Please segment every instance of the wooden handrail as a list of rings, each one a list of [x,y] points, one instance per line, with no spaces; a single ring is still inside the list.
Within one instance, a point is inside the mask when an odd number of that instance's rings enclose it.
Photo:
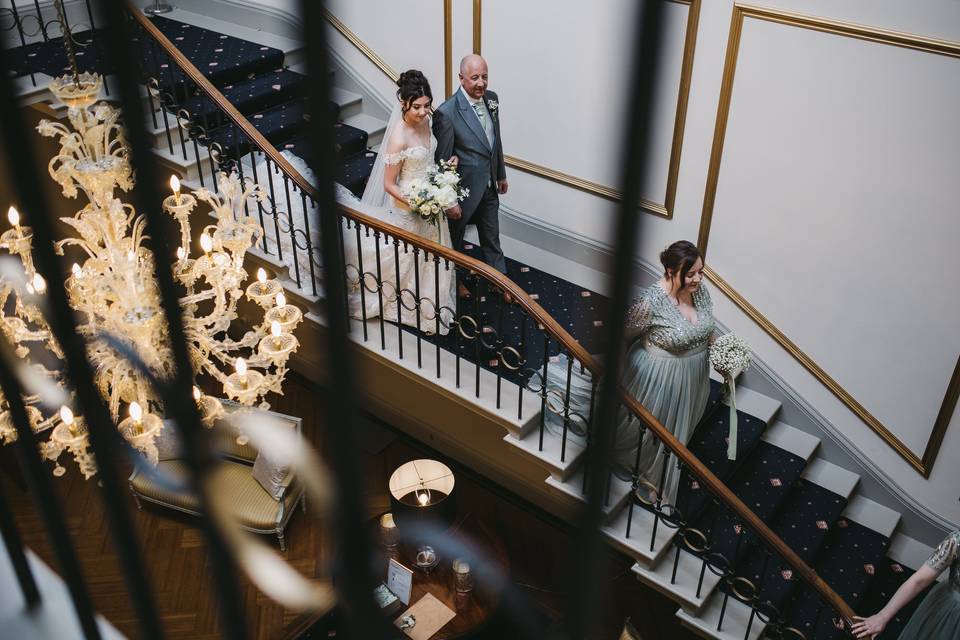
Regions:
[[[618,391],[621,402],[685,465],[691,473],[742,520],[772,550],[818,593],[823,600],[850,623],[855,614],[851,607],[801,558],[688,449],[639,402],[621,386]],[[549,314],[521,288],[511,280],[487,264],[435,242],[340,204],[345,215],[352,220],[427,251],[479,275],[499,289],[508,292],[517,304],[525,311],[573,357],[577,360],[598,380],[603,374],[602,366]],[[318,202],[319,193],[275,148],[166,37],[130,0],[126,0],[126,7],[132,16],[200,90],[204,92],[243,134],[305,193]]]

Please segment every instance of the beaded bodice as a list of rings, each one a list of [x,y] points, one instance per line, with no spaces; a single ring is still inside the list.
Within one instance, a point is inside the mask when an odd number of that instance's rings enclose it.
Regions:
[[[954,590],[960,591],[960,530],[952,532],[939,546],[932,556],[927,560],[927,564],[936,571],[940,572],[949,567],[949,583]]]
[[[386,155],[384,164],[391,165],[401,164],[397,181],[398,185],[402,187],[411,180],[426,177],[429,169],[433,166],[437,143],[436,139],[431,133],[430,140],[430,148],[420,145],[405,148],[398,152]]]
[[[628,311],[627,322],[627,335],[629,339],[641,338],[644,345],[651,345],[670,352],[678,354],[707,344],[715,329],[715,323],[712,313],[712,301],[705,285],[701,284],[693,295],[693,302],[697,315],[697,324],[692,323],[682,314],[673,301],[658,282],[646,289],[633,303]]]

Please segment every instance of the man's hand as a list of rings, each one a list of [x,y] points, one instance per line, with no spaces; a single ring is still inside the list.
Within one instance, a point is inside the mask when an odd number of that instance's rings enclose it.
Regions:
[[[506,194],[508,190],[508,181],[505,179],[497,181],[497,190],[499,194]]]
[[[459,162],[459,158],[457,155],[453,155],[449,158],[448,162],[455,170],[458,166]]]
[[[451,208],[446,210],[446,215],[449,219],[456,220],[460,219],[462,216],[462,211],[461,207],[458,203]]]

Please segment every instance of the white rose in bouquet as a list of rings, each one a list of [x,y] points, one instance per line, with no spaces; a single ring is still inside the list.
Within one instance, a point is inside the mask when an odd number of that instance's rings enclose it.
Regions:
[[[469,195],[469,190],[460,186],[460,177],[455,167],[448,162],[442,161],[439,166],[435,165],[429,172],[427,179],[415,179],[408,184],[403,194],[412,212],[437,226],[439,240],[440,224],[445,217],[445,211],[453,207]]]

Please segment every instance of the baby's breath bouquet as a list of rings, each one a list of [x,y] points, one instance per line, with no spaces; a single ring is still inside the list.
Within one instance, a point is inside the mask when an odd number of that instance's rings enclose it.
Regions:
[[[728,333],[716,339],[710,347],[709,358],[711,366],[724,377],[730,409],[730,430],[728,438],[728,459],[735,460],[737,448],[737,417],[735,401],[735,391],[734,376],[748,368],[752,361],[752,355],[746,341],[732,333]]]
[[[469,190],[460,185],[460,177],[456,170],[456,166],[448,161],[442,161],[430,170],[426,178],[413,180],[409,183],[404,191],[404,195],[413,213],[437,226],[439,232],[441,223],[445,218],[445,211],[451,208],[469,195]]]

